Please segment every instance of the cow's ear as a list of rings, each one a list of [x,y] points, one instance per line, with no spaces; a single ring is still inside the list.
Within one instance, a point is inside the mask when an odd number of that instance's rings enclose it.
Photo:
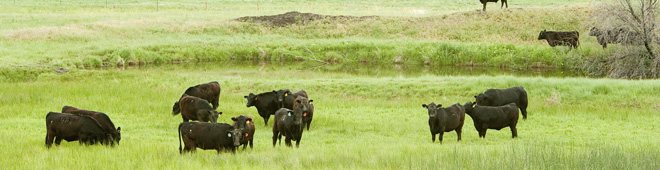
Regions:
[[[117,127],[117,132],[120,132],[121,131],[121,127]]]
[[[252,119],[250,118],[245,119],[248,121],[252,121]]]
[[[476,104],[476,100],[474,103],[473,101],[471,107],[474,107]]]
[[[244,96],[245,99],[249,98],[247,97],[249,96]]]
[[[223,112],[218,112],[217,111],[218,115],[222,115]]]
[[[234,117],[230,118],[234,121],[237,121],[236,117]]]
[[[424,104],[421,105],[425,108],[428,108],[428,105]]]
[[[313,102],[313,100],[309,100],[309,104],[312,104]]]

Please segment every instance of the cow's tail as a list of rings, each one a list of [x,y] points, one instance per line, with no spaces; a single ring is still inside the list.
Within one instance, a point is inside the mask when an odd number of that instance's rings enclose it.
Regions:
[[[179,139],[179,143],[180,145],[179,149],[180,153],[184,153],[182,151],[181,136],[181,128],[183,124],[180,124],[178,129]]]

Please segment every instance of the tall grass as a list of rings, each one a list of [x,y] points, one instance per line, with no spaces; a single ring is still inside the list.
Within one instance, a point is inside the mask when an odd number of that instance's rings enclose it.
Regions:
[[[5,168],[16,169],[82,169],[170,169],[174,168],[309,169],[431,169],[440,167],[452,169],[657,169],[659,156],[657,135],[660,104],[656,99],[660,92],[658,80],[622,80],[571,78],[554,78],[499,76],[437,76],[431,73],[409,76],[379,76],[359,75],[336,72],[297,71],[273,67],[216,65],[216,67],[175,67],[117,70],[73,70],[66,74],[44,73],[31,82],[0,82],[0,149],[4,151],[0,162]],[[231,117],[243,114],[254,116],[257,127],[254,149],[218,155],[213,151],[200,150],[196,153],[179,155],[176,128],[182,120],[179,116],[171,116],[171,106],[187,87],[209,81],[219,81],[222,88],[219,122],[229,122]],[[456,141],[456,133],[446,133],[443,144],[431,143],[426,114],[420,104],[432,102],[446,105],[474,100],[473,96],[489,88],[501,88],[523,85],[529,94],[529,118],[518,123],[519,138],[511,139],[509,129],[489,130],[485,139],[479,139],[470,117],[466,118],[462,141]],[[304,132],[300,148],[271,147],[271,128],[266,127],[254,108],[246,108],[242,96],[252,92],[262,92],[281,88],[306,89],[315,104],[315,118],[310,131]],[[122,130],[122,144],[113,148],[102,146],[80,146],[75,142],[65,142],[60,146],[47,149],[44,145],[45,128],[44,117],[47,112],[59,110],[65,105],[106,112]]]

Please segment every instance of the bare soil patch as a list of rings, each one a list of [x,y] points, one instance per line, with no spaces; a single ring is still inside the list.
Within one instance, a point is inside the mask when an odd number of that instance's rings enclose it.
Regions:
[[[249,22],[260,23],[268,25],[275,27],[283,27],[294,24],[303,24],[311,22],[318,20],[324,20],[322,19],[331,20],[347,20],[358,19],[377,18],[377,16],[346,16],[340,15],[342,16],[323,15],[310,13],[301,13],[296,11],[293,11],[282,14],[266,16],[248,16],[235,19],[235,20],[243,22]]]

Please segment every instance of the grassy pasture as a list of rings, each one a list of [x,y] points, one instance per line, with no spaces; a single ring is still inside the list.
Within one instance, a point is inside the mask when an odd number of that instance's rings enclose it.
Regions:
[[[259,1],[259,10],[254,9],[257,1],[159,1],[160,11],[154,8],[155,1],[108,1],[108,7],[103,0],[89,1],[76,0],[16,1],[0,1],[0,67],[0,75],[11,81],[33,79],[50,67],[81,68],[112,66],[121,58],[127,62],[142,63],[157,63],[212,61],[294,61],[295,55],[342,63],[355,63],[362,62],[382,64],[389,64],[395,61],[410,64],[454,65],[469,64],[516,68],[525,68],[532,64],[560,68],[570,68],[577,65],[568,59],[584,54],[588,56],[616,50],[616,46],[603,51],[597,44],[595,38],[586,36],[581,37],[582,48],[579,53],[562,47],[550,48],[545,41],[536,40],[539,30],[578,30],[585,36],[591,26],[588,19],[593,5],[599,1],[578,1],[522,0],[512,1],[509,9],[498,9],[499,4],[490,3],[488,13],[480,12],[481,7],[478,1],[423,1],[419,0],[401,1],[372,0],[364,1],[331,0],[327,1]],[[329,15],[369,16],[374,15],[380,17],[361,20],[318,21],[275,28],[266,25],[234,21],[230,19],[246,16],[274,15],[294,10]]]
[[[297,71],[291,67],[259,66],[234,67],[230,65],[218,65],[207,67],[152,67],[144,69],[131,69],[79,70],[63,74],[43,73],[34,82],[0,82],[0,150],[4,151],[0,164],[9,169],[162,169],[183,168],[226,169],[230,168],[249,169],[401,169],[658,169],[659,147],[658,129],[660,102],[656,99],[660,92],[660,83],[656,80],[625,80],[496,76],[439,76],[429,73],[410,76],[359,75],[336,72]],[[231,117],[246,113],[255,117],[257,128],[254,149],[231,154],[200,150],[193,154],[179,155],[176,128],[182,117],[171,115],[171,105],[188,86],[209,81],[219,81],[222,88],[219,122],[229,122]],[[509,128],[499,131],[489,130],[485,139],[479,139],[470,117],[466,118],[462,141],[457,142],[455,132],[445,133],[443,144],[431,143],[426,112],[420,104],[433,102],[445,105],[473,100],[472,96],[489,88],[502,88],[517,85],[524,86],[530,97],[529,118],[518,123],[519,138],[511,139]],[[280,88],[305,89],[315,101],[316,115],[310,131],[304,133],[300,148],[271,147],[272,126],[266,127],[254,108],[246,108],[242,96],[252,92],[262,92]],[[60,110],[64,104],[108,113],[116,125],[123,127],[121,145],[113,148],[102,146],[80,146],[75,142],[65,142],[60,146],[46,149],[44,145],[45,129],[44,117],[47,112]]]

